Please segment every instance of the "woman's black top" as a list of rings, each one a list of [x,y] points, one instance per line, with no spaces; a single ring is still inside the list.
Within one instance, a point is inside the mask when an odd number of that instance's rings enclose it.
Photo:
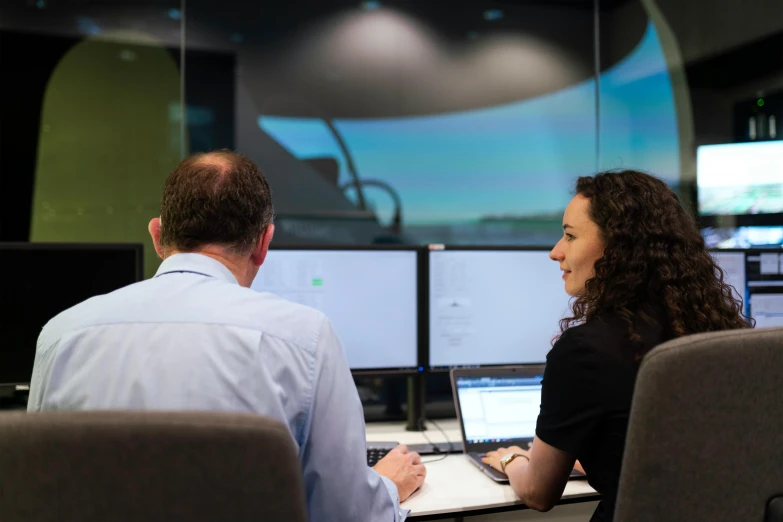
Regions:
[[[536,430],[538,438],[578,459],[584,467],[590,485],[601,494],[602,499],[591,520],[611,522],[613,517],[633,391],[639,364],[636,356],[672,338],[669,328],[659,326],[667,323],[663,313],[651,313],[656,323],[652,325],[638,317],[634,321],[636,332],[641,336],[644,346],[640,349],[629,343],[626,325],[617,314],[608,314],[569,329],[562,334],[549,353],[542,383],[542,402]]]

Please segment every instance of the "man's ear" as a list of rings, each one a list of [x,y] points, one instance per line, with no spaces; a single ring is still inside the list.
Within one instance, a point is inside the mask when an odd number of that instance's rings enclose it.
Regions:
[[[270,224],[262,231],[251,255],[251,259],[255,266],[261,266],[263,263],[267,254],[269,246],[274,234],[274,225]]]
[[[164,259],[164,251],[160,244],[161,226],[161,221],[159,217],[156,217],[151,220],[148,226],[148,230],[151,236],[155,250],[158,256],[162,259]]]

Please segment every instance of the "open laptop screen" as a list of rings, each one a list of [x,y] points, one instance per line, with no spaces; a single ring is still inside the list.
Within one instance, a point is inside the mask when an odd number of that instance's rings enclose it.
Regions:
[[[535,436],[535,429],[541,401],[541,375],[524,377],[504,376],[457,377],[455,381],[461,420],[464,426],[465,440],[467,444],[500,443],[510,440],[531,439]]]

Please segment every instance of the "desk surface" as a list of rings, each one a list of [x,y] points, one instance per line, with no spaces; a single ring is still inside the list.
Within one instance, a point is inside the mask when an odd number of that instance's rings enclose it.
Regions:
[[[523,507],[523,503],[516,496],[510,486],[495,483],[475,467],[464,454],[451,454],[441,461],[442,455],[424,456],[423,460],[427,465],[427,477],[423,487],[403,503],[403,507],[411,510],[411,517],[447,514],[459,515],[474,511],[480,511],[489,509]],[[395,441],[407,444],[416,444],[428,442],[422,432],[407,432],[401,423],[375,423],[367,425],[367,441]],[[563,500],[596,500],[598,493],[583,480],[569,481],[563,495]],[[462,440],[456,420],[438,421],[448,439],[454,441]],[[439,443],[446,442],[444,435],[429,422],[426,435],[433,442]]]

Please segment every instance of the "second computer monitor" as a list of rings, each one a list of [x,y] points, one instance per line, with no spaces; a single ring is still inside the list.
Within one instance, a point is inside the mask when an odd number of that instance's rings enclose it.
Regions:
[[[448,249],[429,251],[429,357],[430,367],[437,370],[451,367],[543,363],[551,346],[552,340],[559,332],[559,322],[569,311],[569,297],[565,292],[562,274],[557,263],[549,259],[549,249],[528,250]]]
[[[725,276],[724,281],[736,289],[735,297],[741,300],[743,313],[754,319],[756,328],[773,327],[783,327],[783,256],[778,249],[750,249],[746,250],[720,250],[710,252],[716,262],[723,270]]]
[[[368,248],[364,249],[312,248],[271,249],[252,286],[254,290],[270,292],[291,301],[317,309],[327,316],[342,342],[350,368],[355,372],[415,371],[418,367],[418,251],[413,248]]]
[[[724,274],[724,282],[733,287],[736,292],[735,297],[743,303],[743,312],[747,314],[747,287],[746,283],[747,279],[746,268],[746,255],[744,251],[712,251],[710,253],[716,263],[722,270]]]

